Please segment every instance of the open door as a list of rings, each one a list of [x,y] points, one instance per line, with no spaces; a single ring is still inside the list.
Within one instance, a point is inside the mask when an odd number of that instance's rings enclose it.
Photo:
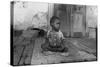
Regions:
[[[75,37],[83,37],[83,32],[84,34],[83,29],[84,31],[83,19],[83,15],[80,13],[75,13],[73,14],[73,18],[72,31],[72,35],[70,36]]]

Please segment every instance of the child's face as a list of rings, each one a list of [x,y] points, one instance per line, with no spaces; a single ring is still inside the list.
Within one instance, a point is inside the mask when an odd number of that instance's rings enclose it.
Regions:
[[[60,25],[60,20],[58,19],[56,19],[53,24],[52,26],[54,30],[55,28],[55,31],[59,31]]]

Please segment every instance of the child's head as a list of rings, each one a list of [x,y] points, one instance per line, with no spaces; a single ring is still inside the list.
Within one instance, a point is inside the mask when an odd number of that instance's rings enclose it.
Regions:
[[[50,19],[50,24],[53,30],[58,31],[59,31],[60,25],[60,19],[58,17],[54,16]]]

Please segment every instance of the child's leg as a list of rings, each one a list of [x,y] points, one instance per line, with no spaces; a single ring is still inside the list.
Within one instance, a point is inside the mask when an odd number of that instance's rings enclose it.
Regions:
[[[45,43],[41,45],[42,50],[45,51],[51,51],[52,49],[49,44],[50,43],[46,42]]]
[[[42,50],[44,51],[48,51],[48,45],[49,44],[45,43],[41,45]]]
[[[53,54],[52,49],[49,45],[48,43],[45,43],[41,45],[42,51],[42,52],[44,55],[48,55]]]
[[[63,52],[64,48],[64,46],[62,44],[61,46],[57,48],[58,53],[59,52]]]
[[[63,46],[59,46],[51,47],[49,45],[49,50],[53,52],[61,52],[65,49],[64,48]]]

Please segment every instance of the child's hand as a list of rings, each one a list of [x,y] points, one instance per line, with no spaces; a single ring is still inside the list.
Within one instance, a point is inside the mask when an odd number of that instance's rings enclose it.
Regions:
[[[65,39],[61,38],[61,43],[64,44],[65,43]]]

